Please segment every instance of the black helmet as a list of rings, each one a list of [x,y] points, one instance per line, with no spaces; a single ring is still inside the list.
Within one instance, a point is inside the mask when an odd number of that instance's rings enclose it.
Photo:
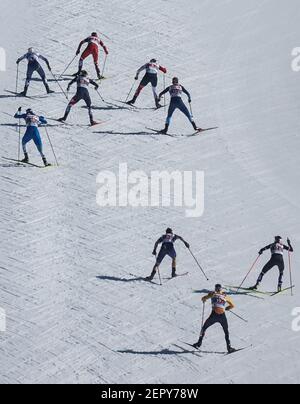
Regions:
[[[216,284],[215,287],[215,291],[217,292],[221,292],[222,290],[223,289],[221,284]]]
[[[30,115],[34,115],[34,113],[31,108],[29,108],[26,110],[26,114]]]
[[[167,228],[166,230],[166,234],[173,234],[173,230],[171,228]]]
[[[157,59],[154,58],[150,60],[150,63],[157,63]]]
[[[173,84],[179,84],[179,79],[176,77],[175,76],[172,80]]]
[[[88,76],[88,72],[86,70],[82,70],[80,73],[81,76],[86,77]]]
[[[98,36],[97,32],[93,32],[91,35],[91,36],[95,37],[99,37]]]
[[[275,236],[275,240],[277,243],[281,241],[282,239],[282,237],[280,236]]]

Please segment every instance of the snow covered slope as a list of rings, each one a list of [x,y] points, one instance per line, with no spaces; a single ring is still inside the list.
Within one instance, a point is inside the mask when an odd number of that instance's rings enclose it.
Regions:
[[[229,357],[205,354],[193,355],[174,345],[184,346],[180,341],[194,342],[198,339],[201,319],[201,291],[209,289],[217,282],[236,284],[244,277],[260,248],[272,241],[274,235],[290,236],[297,252],[293,255],[294,283],[299,284],[300,203],[298,153],[300,143],[299,100],[299,75],[291,70],[291,50],[300,43],[299,4],[298,0],[215,0],[89,1],[84,4],[77,0],[68,1],[1,0],[0,46],[7,51],[8,71],[0,74],[0,110],[1,156],[17,158],[18,137],[13,116],[19,105],[31,108],[47,117],[58,118],[64,111],[67,101],[59,93],[42,99],[17,100],[6,91],[15,89],[15,60],[33,45],[50,60],[55,73],[59,74],[72,58],[79,42],[94,29],[106,34],[102,37],[110,50],[107,68],[108,79],[102,83],[101,92],[110,105],[103,104],[92,89],[96,118],[105,121],[103,125],[90,129],[73,126],[62,127],[51,121],[49,132],[61,166],[44,170],[27,167],[10,167],[6,161],[1,161],[1,190],[0,305],[7,313],[7,331],[0,334],[0,379],[1,383],[262,383],[300,383],[299,333],[292,331],[292,309],[300,305],[297,288],[294,297],[283,295],[263,300],[239,295],[235,300],[238,312],[249,320],[248,325],[229,316],[233,346],[238,347],[253,344],[253,348]],[[96,204],[97,174],[103,170],[117,171],[120,163],[127,163],[130,170],[204,170],[206,177],[206,207],[204,217],[188,220],[180,208],[101,208]],[[156,57],[169,69],[167,82],[176,74],[192,93],[194,111],[199,126],[217,126],[221,129],[195,138],[156,136],[144,127],[162,128],[165,117],[164,110],[125,110],[117,100],[124,100],[131,86],[136,69],[152,57]],[[152,248],[154,243],[168,225],[188,240],[212,281],[206,282],[186,249],[178,244],[179,272],[189,271],[191,275],[168,283],[161,287],[134,280],[130,274],[148,276],[153,266]],[[221,329],[209,330],[205,346],[209,350],[225,350]],[[170,133],[186,134],[191,130],[183,116],[175,115]],[[87,111],[77,106],[70,116],[70,123],[88,123]],[[148,87],[138,101],[139,107],[153,107],[152,94]],[[276,269],[265,278],[264,290],[274,290],[278,275]],[[34,81],[29,93],[40,95],[44,91],[40,82]],[[52,153],[43,131],[46,155],[51,161]],[[163,277],[169,276],[169,265],[166,261],[162,267]],[[260,267],[249,277],[249,284],[255,283]],[[34,162],[40,163],[34,147],[29,148]],[[22,63],[21,72],[23,78],[27,68]],[[93,72],[93,65],[88,61],[88,70]],[[260,266],[269,258],[264,254]],[[287,271],[284,283],[289,284]],[[55,83],[50,85],[59,92]]]

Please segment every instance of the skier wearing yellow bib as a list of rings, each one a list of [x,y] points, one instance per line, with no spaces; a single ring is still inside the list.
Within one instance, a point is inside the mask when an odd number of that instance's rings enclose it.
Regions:
[[[207,330],[212,326],[216,324],[220,324],[224,330],[228,353],[233,353],[237,350],[231,347],[228,324],[227,318],[225,312],[231,310],[235,307],[230,297],[229,298],[223,290],[222,286],[218,284],[215,287],[215,291],[211,292],[206,296],[202,298],[203,304],[205,304],[210,299],[212,303],[212,312],[210,316],[205,323],[201,331],[200,337],[198,342],[193,345],[198,350],[201,346]]]

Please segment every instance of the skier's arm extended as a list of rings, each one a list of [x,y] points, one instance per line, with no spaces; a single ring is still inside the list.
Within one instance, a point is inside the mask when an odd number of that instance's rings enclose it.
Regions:
[[[165,74],[167,73],[167,69],[165,67],[161,66],[159,66],[159,70]]]
[[[104,41],[100,40],[100,44],[104,51],[107,56],[109,53],[107,48],[103,42]]]
[[[226,311],[229,311],[234,309],[235,307],[234,303],[233,302],[230,297],[226,297],[226,301],[228,304],[227,308],[226,306]]]
[[[18,64],[25,59],[26,59],[27,55],[26,53],[25,55],[24,55],[17,60],[16,63]]]
[[[212,299],[212,298],[214,294],[214,292],[210,292],[210,293],[202,298],[202,302],[205,303],[210,299]]]
[[[91,84],[96,88],[94,89],[98,90],[99,86],[95,81],[90,79],[90,84]]]
[[[272,244],[269,245],[263,248],[259,251],[259,255],[262,255],[264,252],[265,251],[269,250],[270,248],[271,250]]]
[[[291,243],[290,239],[287,239],[288,246],[284,246],[285,250],[292,252],[294,252],[294,250],[291,244]]]
[[[167,87],[166,89],[162,91],[159,95],[159,99],[161,99],[163,96],[164,95],[169,92],[170,88],[171,87]]]
[[[190,104],[191,102],[191,96],[189,92],[182,86],[182,90],[184,94],[185,93],[187,96]]]
[[[22,114],[21,111],[22,110],[20,106],[19,108],[15,115],[14,116],[15,119],[24,119],[26,118],[26,114]]]
[[[76,52],[76,55],[79,55],[81,50],[81,46],[82,47],[84,43],[88,43],[89,39],[90,38],[85,38],[87,39],[82,40],[80,43]]]
[[[69,91],[72,85],[77,81],[77,77],[75,77],[68,85],[67,90]]]
[[[39,116],[39,124],[43,125],[47,125],[48,123],[44,116]]]
[[[50,64],[47,58],[41,55],[39,55],[39,58],[45,62],[49,70],[50,72],[51,70]]]
[[[153,255],[155,255],[156,257],[157,253],[157,249],[160,243],[161,244],[163,242],[163,238],[161,236],[160,240],[159,238],[155,244],[153,251]]]
[[[176,235],[176,239],[180,240],[181,241],[185,244],[186,248],[190,249],[188,248],[190,248],[190,244],[185,241],[181,236]]]
[[[146,64],[144,65],[140,68],[138,69],[135,77],[135,80],[138,80],[139,76],[139,75],[142,71],[146,70],[146,69],[148,65],[149,64]]]

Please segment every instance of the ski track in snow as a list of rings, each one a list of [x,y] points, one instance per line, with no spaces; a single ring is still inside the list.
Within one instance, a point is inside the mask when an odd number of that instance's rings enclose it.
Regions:
[[[1,188],[0,305],[7,312],[7,333],[0,333],[0,383],[300,383],[299,334],[291,331],[292,309],[300,305],[296,288],[294,297],[283,295],[262,300],[244,296],[235,297],[238,312],[249,320],[247,326],[229,314],[232,344],[237,347],[253,344],[251,349],[226,357],[210,354],[191,354],[181,341],[195,342],[198,338],[201,320],[201,291],[211,288],[216,281],[236,285],[244,276],[260,247],[268,243],[275,234],[290,235],[297,251],[293,258],[294,283],[299,284],[297,244],[300,239],[298,154],[300,139],[298,76],[290,70],[290,51],[299,44],[299,1],[223,0],[190,0],[187,8],[184,0],[90,1],[83,6],[78,0],[63,3],[56,0],[49,2],[3,0],[3,14],[8,23],[0,26],[0,46],[7,49],[8,71],[0,74],[0,121],[2,156],[16,158],[18,137],[13,116],[18,106],[29,107],[46,117],[59,118],[66,108],[66,99],[59,94],[38,100],[16,99],[3,90],[15,90],[15,60],[32,45],[49,59],[55,73],[60,74],[71,59],[80,40],[95,29],[105,33],[111,39],[103,38],[110,51],[106,73],[109,78],[100,85],[101,94],[110,103],[107,107],[91,89],[96,118],[106,122],[93,129],[57,125],[49,130],[61,167],[42,170],[29,167],[9,167],[8,162],[1,160]],[[119,162],[127,162],[130,170],[206,170],[206,208],[204,217],[196,220],[186,219],[182,209],[100,209],[96,204],[96,177],[100,170],[118,170]],[[198,124],[204,127],[219,126],[219,130],[193,138],[173,138],[150,133],[144,127],[163,128],[165,111],[127,110],[114,100],[125,99],[132,84],[136,69],[152,56],[169,68],[167,82],[176,74],[191,92]],[[153,243],[166,226],[172,226],[188,240],[212,281],[207,283],[182,245],[178,244],[179,272],[189,271],[190,275],[168,283],[162,287],[134,280],[130,273],[143,277],[149,274],[153,265],[151,254]],[[224,351],[225,345],[221,329],[209,330],[203,350]],[[70,115],[69,124],[88,123],[87,110],[76,105]],[[170,132],[181,134],[191,131],[184,117],[175,114]],[[142,107],[153,107],[151,88],[146,88],[136,105]],[[277,278],[276,270],[265,278],[263,289],[273,291]],[[10,11],[17,5],[20,9],[14,36],[7,30],[16,14]],[[43,94],[41,82],[33,81],[28,95]],[[266,253],[249,279],[249,283],[255,282],[260,267],[269,257]],[[53,156],[42,128],[46,155],[53,163]],[[41,163],[32,144],[28,149],[34,163]],[[163,263],[163,276],[170,273],[169,263]],[[20,67],[20,77],[24,77],[26,69],[24,62]],[[90,60],[85,66],[95,74]],[[60,91],[52,81],[50,86]]]

